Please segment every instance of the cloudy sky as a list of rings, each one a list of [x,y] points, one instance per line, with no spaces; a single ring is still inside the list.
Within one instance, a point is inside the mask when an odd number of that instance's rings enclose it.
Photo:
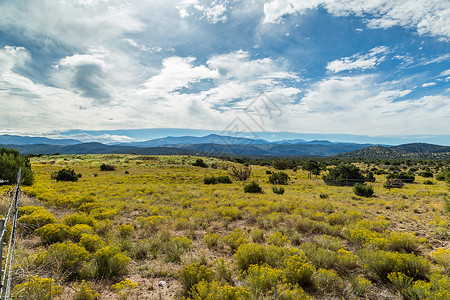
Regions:
[[[56,136],[70,133],[103,132],[105,137],[127,141],[126,135],[108,135],[109,130],[151,128],[186,128],[190,129],[263,131],[382,136],[414,136],[450,135],[450,0],[292,0],[244,1],[222,0],[211,1],[193,0],[176,1],[66,0],[1,0],[0,6],[0,133]]]

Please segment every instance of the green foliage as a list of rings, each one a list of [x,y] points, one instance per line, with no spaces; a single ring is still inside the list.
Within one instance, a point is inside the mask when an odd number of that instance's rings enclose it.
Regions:
[[[130,262],[130,258],[121,253],[119,249],[113,246],[106,246],[96,251],[94,255],[94,259],[96,264],[96,275],[101,278],[106,277],[112,277],[116,276],[125,275],[128,271],[128,265]]]
[[[32,212],[29,214],[25,214],[21,216],[18,220],[19,223],[28,225],[30,227],[34,228],[38,228],[48,224],[55,223],[56,219],[53,215],[53,214],[49,212],[42,208],[43,209],[37,209]]]
[[[122,224],[117,227],[117,228],[119,235],[122,238],[129,238],[134,234],[135,230],[135,229],[132,225],[126,224]]]
[[[228,171],[231,177],[236,180],[240,181],[244,181],[248,179],[251,176],[252,170],[250,166],[242,166],[232,165],[229,169]]]
[[[58,242],[62,242],[70,237],[71,233],[70,227],[66,225],[58,223],[54,223],[52,224],[48,224],[35,230],[35,233],[40,237],[42,242],[45,244],[50,244]]]
[[[263,191],[259,184],[254,181],[252,181],[252,182],[245,185],[244,188],[244,192],[247,193],[263,193]]]
[[[82,233],[80,236],[80,240],[79,244],[83,246],[85,249],[91,253],[94,253],[105,246],[105,242],[97,235],[93,234],[88,234]]]
[[[360,183],[368,180],[361,172],[361,171],[357,166],[346,164],[348,165],[339,165],[335,167],[330,169],[327,175],[323,176],[323,180],[324,180],[326,184],[330,185],[347,186],[352,186],[356,183]]]
[[[268,244],[272,244],[281,247],[286,246],[289,241],[289,239],[287,236],[280,232],[276,232],[272,234],[267,238],[267,240]]]
[[[419,175],[425,178],[432,178],[434,175],[432,171],[422,171],[424,172],[420,172]]]
[[[0,181],[3,180],[7,181],[8,184],[12,185],[17,183],[17,174],[20,167],[22,167],[21,178],[21,184],[26,185],[32,185],[34,181],[34,176],[31,167],[30,161],[28,157],[19,156],[19,152],[13,149],[1,148],[0,151]]]
[[[306,300],[313,300],[314,298],[307,294],[300,286],[296,285],[288,284],[284,283],[282,284],[278,284],[275,288],[275,294],[277,298],[275,299],[284,300],[295,300],[299,299]]]
[[[370,197],[373,195],[374,191],[372,186],[370,186],[360,183],[355,183],[354,187],[353,185],[353,190],[354,192],[357,196]]]
[[[36,261],[38,265],[41,265],[50,270],[55,276],[59,276],[71,278],[78,276],[83,264],[89,260],[91,256],[89,252],[86,249],[71,242],[66,242],[62,243],[56,243],[51,245],[48,250],[44,252],[39,255]]]
[[[130,298],[130,292],[137,288],[138,284],[134,282],[129,279],[127,279],[111,286],[111,289],[116,292],[121,300],[125,300]]]
[[[359,276],[355,276],[349,280],[352,285],[354,291],[357,295],[362,296],[366,296],[370,288],[372,287],[372,283],[367,279]]]
[[[182,254],[191,249],[193,242],[189,238],[185,237],[176,237],[171,239],[164,244],[163,251],[166,255],[166,260],[167,262],[171,262],[180,263]]]
[[[206,266],[199,263],[195,263],[188,265],[184,266],[178,271],[177,276],[181,283],[186,293],[190,291],[194,286],[202,281],[209,282],[213,280],[214,276],[214,272]]]
[[[273,187],[272,190],[275,194],[284,194],[285,190],[283,187]]]
[[[248,243],[248,242],[245,231],[240,228],[236,228],[233,232],[228,235],[225,239],[226,244],[230,247],[231,251],[234,252],[237,250],[240,245]]]
[[[85,224],[77,224],[71,227],[70,228],[70,232],[73,240],[78,242],[81,239],[81,235],[84,234],[94,234],[94,230],[93,227],[90,226]]]
[[[415,178],[415,177],[414,173],[410,172],[402,172],[398,173],[396,172],[392,172],[394,173],[390,173],[387,177],[387,179],[396,179],[400,180],[405,183],[410,183],[414,182]]]
[[[381,250],[360,250],[360,256],[364,263],[383,280],[386,280],[389,273],[397,272],[401,272],[407,276],[416,280],[419,279],[426,279],[429,275],[431,264],[426,258],[412,254],[406,254]]]
[[[274,184],[287,185],[289,180],[289,175],[284,172],[281,171],[281,172],[274,173],[269,176],[269,182],[270,184]]]
[[[80,284],[76,283],[75,282],[74,287],[73,287],[75,291],[74,300],[95,300],[99,299],[99,293],[94,290],[91,286],[91,282],[83,280]]]
[[[251,300],[250,293],[247,289],[241,287],[233,287],[227,284],[222,286],[219,282],[215,281],[207,282],[209,281],[201,280],[198,284],[194,285],[190,291],[191,299],[200,300]]]
[[[282,271],[271,267],[266,265],[251,265],[244,273],[246,284],[249,289],[255,296],[262,297],[272,290],[282,279]]]
[[[313,277],[314,285],[319,291],[331,292],[336,291],[342,291],[344,288],[344,283],[343,281],[334,270],[319,269],[314,275]]]
[[[204,159],[199,158],[191,165],[200,167],[204,168],[208,168],[208,165],[202,160]]]
[[[62,287],[59,285],[55,285],[55,280],[50,278],[45,278],[37,276],[28,276],[25,282],[16,285],[12,292],[12,296],[14,299],[23,300],[33,299],[34,300],[51,300],[61,295],[62,293]]]
[[[316,269],[310,264],[306,260],[305,254],[301,253],[301,255],[294,255],[284,260],[284,265],[285,267],[283,271],[285,280],[292,284],[297,284],[301,286],[309,286],[312,282],[312,276]]]
[[[74,214],[68,215],[64,217],[61,221],[65,224],[69,226],[73,226],[79,224],[84,224],[88,225],[92,227],[95,225],[95,219],[92,217],[84,213],[76,213]]]
[[[209,249],[216,249],[219,247],[221,240],[221,235],[218,233],[209,233],[205,235],[204,240],[206,244]]]
[[[219,184],[221,183],[226,184],[230,184],[232,183],[231,179],[227,176],[220,176],[214,177],[216,176],[211,176],[209,177],[205,177],[204,179],[204,183],[207,184]]]
[[[109,164],[107,164],[104,163],[100,165],[100,170],[103,171],[115,171],[116,169],[117,168],[113,165]]]
[[[68,168],[64,168],[60,170],[54,173],[53,173],[51,177],[57,181],[71,181],[73,182],[78,181],[78,180],[81,176],[81,174],[77,174],[73,169]]]
[[[402,180],[398,179],[388,179],[388,180],[384,182],[383,187],[388,189],[393,188],[402,188],[404,186],[404,182]]]
[[[245,271],[252,265],[259,264],[265,262],[266,258],[266,251],[265,247],[259,244],[253,243],[251,244],[243,244],[239,246],[234,256],[236,261],[237,266],[241,271]]]

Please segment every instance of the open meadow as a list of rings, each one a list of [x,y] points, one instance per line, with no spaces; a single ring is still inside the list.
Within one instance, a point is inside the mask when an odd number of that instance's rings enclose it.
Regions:
[[[449,188],[444,180],[436,180],[436,165],[429,166],[435,177],[415,176],[415,181],[400,188],[385,188],[386,174],[375,175],[375,181],[367,184],[375,189],[372,197],[355,196],[353,187],[326,185],[321,175],[308,178],[308,172],[300,168],[283,170],[289,177],[288,185],[269,184],[269,176],[280,171],[270,166],[251,165],[251,177],[241,182],[230,174],[231,168],[244,169],[243,164],[212,158],[202,158],[208,167],[192,166],[198,157],[176,156],[103,155],[57,155],[31,158],[35,181],[32,186],[24,186],[19,219],[19,238],[15,260],[14,293],[26,299],[214,299],[450,299],[450,222],[443,203]],[[74,169],[79,181],[56,181],[54,173],[64,168]],[[8,209],[7,193],[11,186],[1,186],[1,213]],[[244,185],[254,181],[262,188],[263,193],[244,193]],[[357,163],[361,169],[388,169],[388,165]],[[218,183],[212,178],[230,178],[232,183]],[[420,171],[426,165],[426,161],[414,166]]]

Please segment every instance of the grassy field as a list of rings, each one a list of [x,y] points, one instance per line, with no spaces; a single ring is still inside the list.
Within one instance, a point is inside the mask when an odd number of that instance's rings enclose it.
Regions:
[[[54,299],[95,299],[95,292],[103,299],[179,299],[183,297],[199,299],[369,299],[450,299],[450,279],[449,220],[444,211],[443,200],[449,189],[444,181],[431,180],[433,184],[423,184],[428,178],[416,177],[415,182],[398,189],[384,189],[385,175],[375,175],[374,196],[367,198],[355,196],[352,187],[329,186],[319,177],[308,178],[306,170],[286,170],[290,180],[283,194],[274,194],[266,171],[278,172],[270,167],[252,166],[252,176],[246,181],[233,180],[231,184],[204,184],[204,177],[226,176],[233,163],[205,157],[208,168],[191,166],[197,157],[175,156],[100,155],[64,155],[32,158],[32,166],[36,181],[33,186],[25,187],[20,216],[20,237],[16,259],[15,292],[38,288],[55,295]],[[53,181],[51,174],[63,168],[70,168],[83,175],[77,182]],[[244,193],[244,184],[256,181],[264,189],[262,194]],[[10,187],[2,186],[2,213],[7,209],[6,192]],[[100,171],[100,164],[114,165],[115,171]],[[164,287],[157,286],[160,281],[167,283]],[[359,164],[362,169],[375,167]]]

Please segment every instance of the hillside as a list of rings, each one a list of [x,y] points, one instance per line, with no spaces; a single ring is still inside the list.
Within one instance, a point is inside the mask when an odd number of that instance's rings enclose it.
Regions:
[[[341,153],[335,156],[341,158],[362,158],[385,159],[399,159],[403,158],[416,159],[450,159],[450,146],[444,146],[422,143],[412,143],[410,144],[405,144],[397,146],[388,147],[382,146],[373,146],[344,153]]]
[[[219,296],[226,291],[239,296],[230,299],[259,299],[261,289],[291,295],[288,299],[342,299],[345,292],[346,299],[399,299],[396,286],[390,282],[393,275],[405,277],[431,300],[437,287],[445,300],[450,294],[448,273],[443,269],[449,264],[448,235],[449,222],[442,207],[442,194],[448,191],[446,183],[417,176],[416,181],[401,188],[384,189],[385,175],[375,175],[376,181],[369,184],[375,189],[375,196],[370,198],[355,197],[352,187],[326,185],[322,178],[308,178],[308,172],[303,170],[284,170],[289,177],[288,185],[269,184],[270,176],[277,171],[271,167],[253,165],[250,179],[241,182],[232,176],[232,169],[245,166],[213,158],[202,158],[209,167],[205,168],[193,166],[198,157],[190,156],[64,155],[35,157],[30,160],[37,181],[31,186],[24,186],[19,217],[18,251],[15,256],[16,264],[22,269],[13,276],[16,293],[26,283],[31,285],[30,294],[42,288],[39,284],[51,278],[56,289],[61,286],[61,296],[52,299],[97,299],[75,297],[83,285],[90,294],[99,293],[101,299],[183,299],[225,299]],[[75,182],[55,181],[52,174],[64,168],[73,169],[82,176]],[[244,187],[254,180],[262,189],[263,193],[246,193]],[[5,202],[10,186],[0,186],[0,199]],[[228,177],[227,183],[207,184],[207,179]],[[101,171],[101,164],[115,166],[113,171]],[[5,214],[9,206],[2,205],[0,213]],[[422,169],[428,164],[416,163],[415,167]],[[202,291],[210,297],[196,297]],[[32,294],[28,299],[43,299]],[[38,275],[36,281],[31,281],[31,275]],[[283,189],[282,196],[273,188]],[[434,175],[440,172],[432,167]],[[163,280],[166,286],[157,286]]]

